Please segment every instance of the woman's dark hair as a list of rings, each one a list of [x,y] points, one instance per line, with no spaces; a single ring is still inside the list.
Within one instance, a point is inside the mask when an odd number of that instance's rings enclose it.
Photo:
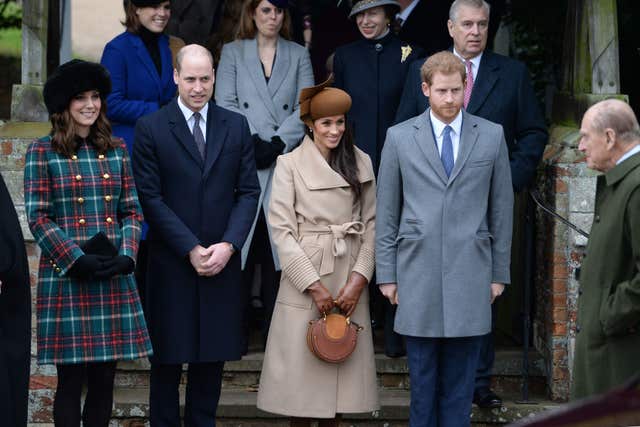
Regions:
[[[140,30],[141,24],[136,12],[137,7],[129,0],[123,0],[123,4],[125,15],[125,19],[122,23],[128,31],[134,34],[138,34]]]
[[[238,28],[237,39],[252,39],[256,37],[257,29],[253,20],[253,15],[256,9],[262,0],[245,0],[240,17],[239,26]],[[279,33],[281,37],[290,40],[291,38],[291,22],[289,10],[285,8],[283,10],[284,14],[282,26]]]
[[[358,175],[359,170],[356,158],[354,140],[350,126],[345,116],[346,126],[345,131],[338,146],[331,150],[328,162],[331,168],[343,177],[347,181],[354,193],[354,201],[360,201],[362,193],[362,187]],[[305,131],[308,136],[313,139],[313,135],[310,129],[305,126]]]
[[[51,133],[50,131],[52,148],[58,153],[65,156],[70,157],[76,152],[76,124],[72,118],[68,108],[60,113],[54,113],[50,115],[50,119],[52,126]],[[99,153],[104,154],[108,149],[120,146],[120,142],[112,138],[112,131],[110,123],[106,116],[106,103],[103,101],[98,117],[90,129],[89,140]]]

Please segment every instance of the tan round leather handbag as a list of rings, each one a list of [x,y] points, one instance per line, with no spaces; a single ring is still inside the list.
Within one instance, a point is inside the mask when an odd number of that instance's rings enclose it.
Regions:
[[[363,328],[349,318],[340,313],[332,313],[324,315],[318,319],[309,321],[307,333],[307,344],[311,352],[320,359],[326,362],[333,363],[340,363],[347,359],[354,351],[357,343],[357,338],[358,334]]]

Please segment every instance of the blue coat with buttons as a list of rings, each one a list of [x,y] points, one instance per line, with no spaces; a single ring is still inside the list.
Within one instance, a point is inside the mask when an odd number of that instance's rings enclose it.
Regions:
[[[296,43],[280,38],[277,43],[277,49],[270,79],[266,81],[258,53],[257,41],[253,39],[242,39],[226,44],[223,48],[216,75],[215,101],[218,105],[244,115],[247,119],[252,134],[258,134],[262,140],[269,141],[276,135],[286,144],[284,154],[297,147],[304,136],[304,125],[299,118],[299,95],[302,88],[314,86],[313,72],[308,51]],[[260,203],[266,215],[270,198],[272,176],[275,166],[275,162],[268,168],[257,171],[261,189]],[[256,219],[242,251],[242,265],[244,265],[252,239],[256,221]],[[272,254],[276,268],[280,269],[274,245],[272,243]]]
[[[403,42],[390,32],[380,40],[362,40],[337,48],[334,59],[335,86],[344,90],[352,97],[352,106],[348,116],[355,138],[356,145],[370,156],[377,174],[381,152],[388,128],[393,124],[409,67],[413,60],[423,54],[422,49]]]
[[[162,65],[162,71],[159,75],[151,57],[141,38],[136,34],[126,31],[106,44],[102,55],[101,64],[109,70],[112,82],[112,90],[107,99],[107,115],[112,124],[113,134],[124,139],[131,154],[135,124],[139,118],[155,111],[172,100],[176,93],[176,85],[173,79],[172,55],[169,46],[169,38],[165,35],[161,35],[158,40]]]

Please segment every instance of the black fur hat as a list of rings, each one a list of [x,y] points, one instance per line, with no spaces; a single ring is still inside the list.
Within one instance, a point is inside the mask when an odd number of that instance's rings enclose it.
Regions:
[[[43,92],[44,101],[49,113],[50,114],[63,112],[69,105],[72,98],[76,95],[84,91],[96,89],[99,93],[102,100],[105,101],[107,96],[111,90],[111,82],[109,72],[101,64],[74,59],[59,66],[46,81]]]
[[[130,0],[130,1],[134,6],[139,7],[154,7],[163,2],[167,0]]]

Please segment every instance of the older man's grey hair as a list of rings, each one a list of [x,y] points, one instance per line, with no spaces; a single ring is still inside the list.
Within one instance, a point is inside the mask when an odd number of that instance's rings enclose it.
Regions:
[[[626,144],[640,142],[640,127],[637,119],[631,107],[625,102],[615,99],[610,99],[599,102],[593,106],[592,127],[596,130],[603,132],[608,128],[612,129],[615,132],[617,139]]]
[[[181,65],[183,60],[185,56],[189,55],[198,56],[206,56],[209,60],[213,69],[213,63],[214,63],[212,54],[208,49],[200,45],[196,44],[191,44],[181,48],[178,52],[176,56],[176,70],[180,73],[181,69]]]
[[[458,11],[461,6],[466,6],[474,8],[483,8],[488,18],[489,17],[490,11],[490,5],[484,0],[455,0],[450,7],[449,14],[449,18],[452,22],[456,22],[457,16]]]

